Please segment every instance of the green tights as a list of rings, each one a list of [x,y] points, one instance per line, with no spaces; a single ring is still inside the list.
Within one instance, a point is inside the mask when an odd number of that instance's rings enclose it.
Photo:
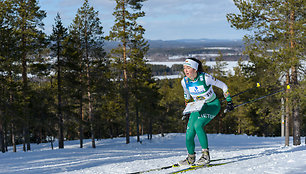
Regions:
[[[194,139],[196,134],[197,134],[199,141],[203,150],[208,148],[208,142],[206,133],[204,130],[204,126],[208,124],[219,112],[221,108],[221,106],[219,101],[217,98],[211,102],[207,103],[205,103],[201,110],[202,111],[191,113],[191,115],[190,115],[187,127],[186,136],[186,143],[187,149],[189,154],[194,154],[195,152],[195,144]]]

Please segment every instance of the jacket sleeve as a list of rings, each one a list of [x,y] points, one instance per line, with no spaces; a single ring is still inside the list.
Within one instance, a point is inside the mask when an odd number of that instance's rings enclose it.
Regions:
[[[185,103],[186,104],[190,102],[191,102],[191,96],[189,91],[186,86],[185,79],[184,81],[185,76],[181,81],[181,85],[182,85],[184,91],[184,95]]]
[[[227,85],[223,82],[219,80],[208,74],[205,74],[205,80],[207,85],[212,85],[222,89],[223,90],[223,94],[227,101],[231,101],[231,97],[229,92],[228,89]]]

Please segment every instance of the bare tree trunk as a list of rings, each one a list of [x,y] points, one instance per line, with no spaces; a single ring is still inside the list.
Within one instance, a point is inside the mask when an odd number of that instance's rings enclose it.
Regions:
[[[26,49],[28,45],[27,41],[27,37],[25,33],[25,32],[27,29],[26,22],[26,18],[25,14],[22,14],[21,17],[22,22],[21,23],[21,30],[22,34],[21,39],[22,48],[21,53],[22,79],[22,83],[23,101],[22,101],[24,105],[23,111],[23,115],[24,123],[22,126],[23,126],[23,151],[30,150],[29,129],[28,131],[29,127],[28,109],[27,102],[28,91],[28,87],[27,68],[28,70],[27,63],[27,53],[28,51]],[[26,147],[27,144],[27,149]]]
[[[94,126],[94,117],[92,113],[92,109],[91,96],[90,88],[89,79],[90,78],[89,73],[89,66],[88,64],[87,70],[88,84],[87,82],[88,88],[88,111],[90,123],[91,138],[92,142],[92,148],[96,148],[95,141],[95,137],[94,128],[93,124]]]
[[[1,149],[2,153],[5,153],[5,148],[4,139],[3,130],[3,126],[1,122],[1,119],[0,122],[0,151]]]
[[[129,111],[128,94],[129,90],[128,92],[127,73],[127,59],[126,61],[127,55],[126,56],[127,50],[126,51],[127,46],[127,42],[125,38],[126,38],[124,35],[123,44],[123,53],[124,67],[123,71],[124,77],[124,85],[125,105],[126,123],[126,144],[129,144],[130,140],[129,136],[130,132],[129,130],[130,126],[129,119]],[[123,33],[127,32],[126,31],[125,16],[125,5],[124,3],[123,10],[124,23],[123,26]]]
[[[83,120],[83,110],[82,106],[83,108],[82,104],[83,105],[82,93],[81,91],[80,102],[80,106],[79,110],[80,108],[80,114],[79,112],[80,116],[79,129],[80,146],[80,148],[83,148],[83,122],[82,124]]]
[[[281,106],[282,104],[281,109],[282,113],[281,120],[281,137],[284,137],[285,135],[285,112],[284,103],[284,99],[282,96],[281,101]]]
[[[292,115],[293,133],[293,145],[300,145],[301,143],[301,137],[300,139],[301,133],[300,129],[301,127],[301,121],[299,111],[299,99],[298,95],[294,94],[294,95],[292,103]],[[294,87],[296,87],[298,86],[297,75],[297,71],[294,65],[291,69],[292,73],[292,83]]]
[[[160,125],[160,132],[162,137],[164,137],[165,136],[163,126],[162,122]]]
[[[14,117],[11,121],[11,140],[13,148],[13,152],[17,152],[15,138],[14,123]],[[13,102],[13,98],[12,91],[8,91],[10,92],[10,96],[9,101],[11,105]],[[9,81],[12,82],[12,74],[13,73],[9,72]]]
[[[136,102],[135,106],[136,104],[136,121],[137,135],[137,142],[140,142],[140,132],[139,127],[140,125],[139,120],[139,116],[138,105]]]
[[[130,130],[129,132],[130,127],[129,118],[129,110],[128,95],[128,91],[127,87],[125,87],[125,106],[126,122],[126,144],[129,144],[130,142],[130,137],[129,139]],[[128,85],[124,85],[126,86]]]
[[[87,83],[87,87],[88,105],[88,114],[90,122],[91,139],[92,141],[92,148],[96,148],[95,141],[95,137],[93,125],[94,117],[93,119],[92,108],[91,90],[90,85],[90,73],[89,56],[88,39],[87,26],[87,22],[85,22],[85,54],[87,63],[86,68]]]
[[[29,127],[29,123],[27,120],[26,127],[26,137],[27,147],[27,151],[30,151],[31,150],[30,143],[30,138]]]
[[[23,146],[23,151],[26,152],[26,132],[25,134],[26,131],[24,126],[22,132],[23,130],[22,134]]]
[[[148,131],[148,139],[151,140],[152,138],[152,118],[149,118],[149,122]]]
[[[28,136],[28,122],[27,107],[26,100],[27,92],[27,88],[28,84],[27,83],[28,79],[27,78],[27,58],[26,60],[27,55],[25,51],[23,51],[22,56],[22,73],[23,89],[24,107],[24,112],[23,112],[25,124],[23,124],[23,151],[30,150],[30,145]],[[22,36],[22,44],[25,49],[26,47],[26,39],[24,33]],[[22,28],[23,32],[25,29],[25,28],[23,25]],[[25,147],[26,145],[27,143],[27,148]]]
[[[62,108],[61,103],[62,105],[61,94],[61,67],[60,54],[59,50],[60,50],[58,47],[58,54],[57,52],[58,56],[57,58],[58,60],[58,80],[57,78],[58,82],[58,115],[59,121],[58,119],[59,127],[59,148],[64,148],[64,144],[63,127],[63,123]],[[59,45],[58,46],[59,48]]]
[[[88,85],[88,101],[89,99],[88,103],[89,101],[88,106],[88,111],[90,123],[91,138],[92,142],[92,148],[96,148],[95,141],[94,123],[94,117],[92,113],[92,109],[91,96],[89,78],[90,78],[89,71],[89,64],[87,68]]]
[[[51,138],[51,147],[52,151],[54,148],[53,144],[54,140],[52,135]]]
[[[293,102],[293,120],[292,118],[293,124],[293,145],[299,145],[301,144],[300,131],[300,124],[299,111],[299,107],[297,103],[296,98]]]
[[[88,114],[90,122],[91,139],[92,141],[92,148],[96,148],[95,141],[95,137],[94,128],[93,123],[94,125],[94,117],[92,113],[92,102],[90,83],[90,75],[89,66],[89,62],[87,62],[87,87],[88,103]],[[87,59],[88,61],[88,53],[86,53]]]
[[[293,98],[293,105],[292,112],[293,120],[292,118],[293,124],[293,145],[299,145],[301,144],[300,135],[300,125],[299,110],[299,106],[298,102],[299,100],[297,95],[296,94]],[[296,42],[295,44],[294,35],[295,37],[294,29],[295,15],[295,11],[292,10],[290,14],[290,45],[292,52],[294,52],[295,46]],[[296,57],[295,54],[292,58],[292,60],[293,64],[291,68],[292,78],[292,83],[294,87],[297,87],[298,85],[297,74],[296,61]]]
[[[5,142],[4,143],[6,153],[8,150],[8,146],[9,142],[8,144],[9,140],[8,136],[9,130],[7,129],[9,129],[7,124],[5,124],[4,134],[4,138]]]
[[[11,124],[11,136],[13,148],[13,152],[17,152],[15,138],[14,124],[12,122]]]
[[[1,153],[5,153],[4,135],[3,126],[2,119],[3,121],[2,117],[3,119],[3,114],[1,110],[0,111],[0,150],[3,152]]]
[[[89,114],[90,124],[91,137],[92,143],[92,148],[96,148],[95,142],[95,138],[94,123],[94,118],[92,113],[92,109],[88,109],[91,110],[89,112],[90,116]],[[89,107],[91,108],[91,103],[89,103]]]
[[[141,128],[140,126],[141,130],[141,135],[144,135],[144,129],[143,122],[141,122]]]
[[[289,125],[290,112],[289,101],[289,95],[290,91],[287,87],[286,92],[286,97],[285,99],[286,103],[285,101],[286,106],[285,111],[286,109],[285,127],[285,146],[289,146],[289,129],[290,131],[289,127],[290,123]],[[290,81],[289,77],[290,79],[289,70],[286,75],[286,86],[289,85]]]

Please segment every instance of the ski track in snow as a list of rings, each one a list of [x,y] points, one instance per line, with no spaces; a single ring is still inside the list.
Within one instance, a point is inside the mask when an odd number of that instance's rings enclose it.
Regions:
[[[136,137],[131,137],[131,144],[125,144],[125,138],[105,139],[96,141],[96,149],[91,149],[91,140],[84,140],[84,148],[79,148],[79,141],[65,141],[65,149],[57,149],[58,144],[55,141],[55,149],[51,150],[50,143],[38,144],[31,144],[32,151],[26,152],[22,152],[22,146],[18,145],[17,153],[13,153],[10,146],[9,152],[1,154],[0,174],[9,173],[19,174],[48,173],[83,174],[116,174],[137,172],[171,165],[185,158],[187,154],[185,146],[185,134],[181,133],[171,133],[162,138],[161,135],[154,135],[152,140],[147,140],[145,136],[141,136],[142,144],[136,142]],[[208,134],[211,159],[216,161],[211,161],[212,164],[225,163],[229,164],[190,171],[185,173],[203,173],[207,174],[228,173],[235,173],[239,174],[252,173],[283,174],[281,173],[299,174],[306,173],[306,153],[305,138],[301,137],[302,145],[285,147],[284,144],[284,137],[261,137],[241,135]],[[176,171],[187,167],[177,167],[166,170],[147,172],[151,174],[156,173],[168,173]],[[197,159],[199,158],[201,149],[197,138],[195,138],[196,145]],[[292,137],[289,142],[292,144]]]

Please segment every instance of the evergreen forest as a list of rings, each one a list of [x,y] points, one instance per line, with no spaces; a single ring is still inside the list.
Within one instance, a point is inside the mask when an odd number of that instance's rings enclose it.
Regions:
[[[79,140],[82,149],[84,139],[91,139],[93,149],[96,141],[107,138],[126,137],[126,143],[130,143],[130,136],[138,136],[137,141],[141,142],[139,135],[146,134],[148,139],[152,139],[152,134],[163,134],[177,132],[185,132],[187,121],[181,119],[185,105],[181,81],[183,70],[181,65],[176,65],[171,68],[161,65],[148,65],[145,58],[151,46],[144,37],[145,29],[137,20],[145,16],[142,6],[145,0],[116,0],[116,6],[113,12],[115,19],[114,24],[109,33],[104,33],[103,20],[98,17],[99,12],[86,0],[76,13],[74,19],[69,26],[64,26],[59,12],[54,18],[53,32],[49,35],[44,33],[43,20],[47,14],[39,5],[39,0],[0,0],[0,149],[5,153],[10,145],[16,153],[16,145],[23,144],[23,151],[31,151],[31,143],[53,142],[57,138],[59,148],[63,148],[66,140]],[[305,2],[301,0],[264,0],[233,0],[240,12],[236,14],[231,13],[226,16],[230,26],[238,30],[248,30],[252,33],[244,37],[244,56],[248,57],[249,64],[241,64],[242,58],[232,74],[224,71],[226,64],[221,54],[216,60],[217,64],[212,67],[206,66],[203,59],[203,70],[226,83],[233,98],[234,105],[244,104],[230,112],[224,113],[226,105],[221,89],[213,88],[222,104],[221,112],[205,128],[206,133],[243,134],[261,136],[281,136],[281,126],[285,126],[285,135],[294,137],[293,144],[299,146],[301,137],[306,135],[305,44]],[[153,76],[171,74],[180,73],[181,78],[159,80]],[[116,47],[108,51],[103,48],[106,41],[119,43]],[[285,142],[288,146],[289,139]]]

